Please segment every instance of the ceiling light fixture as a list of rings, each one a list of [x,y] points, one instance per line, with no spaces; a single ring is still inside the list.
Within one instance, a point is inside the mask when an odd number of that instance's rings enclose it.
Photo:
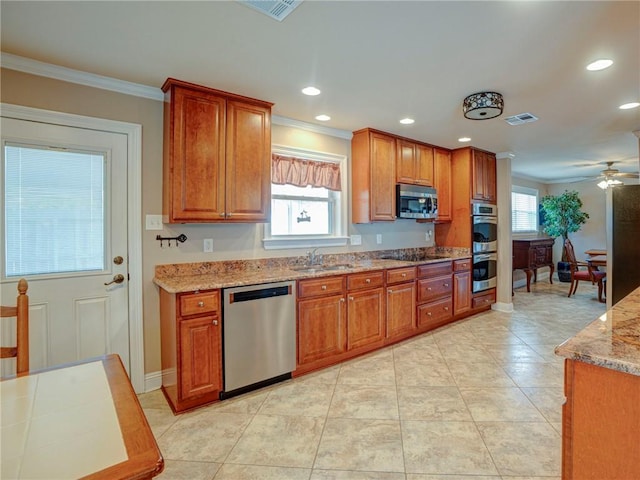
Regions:
[[[404,118],[400,120],[400,123],[406,125],[412,124],[416,121],[414,119],[410,118]]]
[[[479,92],[466,97],[463,102],[463,113],[466,118],[474,120],[481,120],[495,118],[502,114],[504,106],[504,101],[502,96],[500,93],[492,92]]]
[[[623,110],[636,108],[640,106],[640,103],[638,102],[630,102],[632,103],[627,103],[619,106],[619,109],[623,109]]]
[[[331,117],[325,114],[323,114],[316,116],[315,119],[321,121],[328,121],[332,118]]]
[[[320,90],[315,87],[311,86],[310,86],[302,89],[302,93],[309,96],[315,96],[320,94],[321,92]]]
[[[461,137],[457,140],[460,142],[467,142],[471,141],[471,138],[469,137]]]
[[[597,186],[604,190],[605,190],[609,187],[614,187],[614,186],[623,184],[623,182],[619,180],[615,179],[607,178],[597,184]]]
[[[613,61],[609,59],[599,59],[587,65],[586,69],[590,71],[599,71],[605,69],[609,67],[613,64]]]

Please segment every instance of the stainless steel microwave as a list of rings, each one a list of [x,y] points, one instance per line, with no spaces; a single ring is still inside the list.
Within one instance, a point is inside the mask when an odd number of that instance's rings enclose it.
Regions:
[[[437,193],[434,188],[412,185],[396,184],[396,209],[398,218],[421,219],[435,219],[437,216]]]

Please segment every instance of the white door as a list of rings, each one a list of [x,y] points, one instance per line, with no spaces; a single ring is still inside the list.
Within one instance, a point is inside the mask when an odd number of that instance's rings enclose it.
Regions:
[[[30,369],[36,369],[110,353],[118,353],[129,372],[129,343],[127,243],[127,136],[123,134],[21,120],[1,118],[2,145],[1,194],[1,295],[3,304],[12,304],[17,293],[17,281],[24,277],[29,281],[30,315]],[[14,366],[3,360],[3,375],[13,371]],[[2,336],[15,334],[3,325]]]

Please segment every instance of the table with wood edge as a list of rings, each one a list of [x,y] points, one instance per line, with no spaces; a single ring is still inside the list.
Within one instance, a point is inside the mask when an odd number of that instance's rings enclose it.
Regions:
[[[136,480],[149,479],[161,473],[164,467],[164,460],[147,420],[119,356],[114,354],[30,372],[26,375],[3,379],[0,383],[0,388],[5,387],[8,391],[11,381],[15,382],[30,376],[67,369],[94,362],[101,362],[108,384],[126,452],[126,460],[119,462],[97,471],[89,473],[80,478],[91,480]]]

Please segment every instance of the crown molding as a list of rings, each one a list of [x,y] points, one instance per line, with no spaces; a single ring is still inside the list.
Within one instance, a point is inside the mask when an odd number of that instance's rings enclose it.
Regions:
[[[271,119],[273,124],[295,128],[321,134],[340,138],[348,140],[351,140],[352,136],[352,132],[344,130],[328,127],[318,125],[297,120],[286,117],[276,115],[272,115]]]
[[[13,70],[54,79],[129,95],[161,101],[165,100],[161,89],[144,85],[80,71],[39,61],[3,52],[0,55],[0,67]]]

